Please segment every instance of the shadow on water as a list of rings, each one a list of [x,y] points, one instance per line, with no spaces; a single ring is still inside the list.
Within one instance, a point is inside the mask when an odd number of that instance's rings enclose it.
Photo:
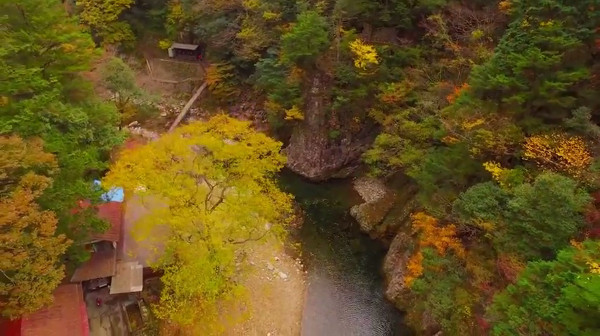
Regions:
[[[383,282],[380,272],[382,261],[385,254],[384,248],[359,230],[358,225],[349,214],[350,207],[360,202],[360,196],[354,191],[350,180],[340,180],[324,183],[311,183],[288,171],[284,171],[280,178],[282,190],[293,194],[305,213],[305,221],[300,233],[304,261],[308,270],[308,289],[303,313],[302,332],[303,336],[331,336],[344,335],[369,336],[410,335],[407,328],[403,326],[401,314],[383,296]]]

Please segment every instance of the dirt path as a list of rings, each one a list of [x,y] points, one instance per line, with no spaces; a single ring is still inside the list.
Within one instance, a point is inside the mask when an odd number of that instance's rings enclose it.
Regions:
[[[217,322],[220,332],[213,329],[208,330],[202,325],[192,325],[185,327],[163,326],[161,335],[170,336],[211,336],[215,335],[234,336],[301,336],[301,326],[306,287],[306,275],[299,260],[291,257],[275,242],[266,242],[262,244],[256,244],[250,247],[244,264],[244,269],[240,273],[244,275],[240,280],[241,284],[245,289],[245,296],[228,305],[221,308],[220,315],[223,321]]]
[[[249,318],[245,321],[228,329],[225,335],[236,336],[240,335],[255,336],[300,336],[302,316],[306,286],[306,277],[299,259],[295,259],[288,254],[276,243],[268,242],[265,244],[252,246],[247,262],[249,269],[248,275],[242,281],[248,292],[248,306]]]

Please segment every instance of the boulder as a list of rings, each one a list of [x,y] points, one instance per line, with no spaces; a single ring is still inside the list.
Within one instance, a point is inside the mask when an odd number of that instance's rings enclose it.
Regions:
[[[413,241],[409,235],[403,232],[399,232],[394,238],[384,259],[383,268],[383,272],[386,285],[385,294],[388,299],[393,302],[398,303],[400,298],[408,293],[409,289],[405,287],[404,275],[406,271],[407,262],[410,257],[412,251]]]
[[[382,240],[385,243],[389,243],[395,235],[408,221],[410,217],[410,213],[414,210],[416,203],[416,186],[409,180],[403,177],[393,189],[387,186],[380,180],[368,177],[362,177],[354,181],[354,188],[365,202],[351,208],[350,213],[357,221],[364,232],[368,233],[371,237]]]
[[[349,212],[357,221],[364,232],[371,234],[375,233],[378,225],[382,222],[388,213],[394,205],[396,196],[394,192],[386,187],[381,181],[373,178],[363,177],[354,181],[354,188],[363,199],[365,203],[353,206]]]

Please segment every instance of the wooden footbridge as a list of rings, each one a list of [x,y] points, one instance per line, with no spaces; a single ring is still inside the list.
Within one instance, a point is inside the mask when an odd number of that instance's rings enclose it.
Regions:
[[[179,114],[175,120],[171,125],[169,128],[168,132],[172,132],[178,125],[183,119],[191,107],[194,103],[200,96],[207,86],[208,85],[206,81],[204,81],[194,94],[188,101]]]

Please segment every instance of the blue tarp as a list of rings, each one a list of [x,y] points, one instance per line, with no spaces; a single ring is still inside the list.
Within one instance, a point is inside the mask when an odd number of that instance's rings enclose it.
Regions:
[[[101,199],[106,202],[123,202],[124,200],[124,193],[123,188],[119,187],[114,187],[105,193],[101,195]],[[94,185],[100,187],[101,185],[101,181],[95,179],[94,184]]]

